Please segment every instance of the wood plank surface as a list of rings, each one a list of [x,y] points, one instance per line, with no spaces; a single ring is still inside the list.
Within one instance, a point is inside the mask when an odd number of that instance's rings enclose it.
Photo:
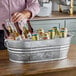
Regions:
[[[72,74],[74,74],[72,76],[74,76],[76,76],[76,45],[71,45],[70,50],[68,56],[68,58],[62,60],[54,61],[43,62],[37,63],[32,63],[26,64],[14,63],[10,61],[9,62],[9,58],[7,50],[1,51],[0,52],[0,76],[36,76],[34,75],[39,76],[50,76],[50,75],[54,76],[58,75],[56,76],[60,76],[59,73],[61,73],[61,75],[68,73],[67,74],[69,73],[70,75],[69,76]],[[64,75],[64,76],[68,76],[66,75]]]

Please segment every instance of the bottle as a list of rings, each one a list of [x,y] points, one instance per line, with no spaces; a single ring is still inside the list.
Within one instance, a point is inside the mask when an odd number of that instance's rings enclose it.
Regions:
[[[12,26],[7,26],[7,28],[11,35],[12,32],[13,34],[13,31],[11,27]]]
[[[5,38],[7,38],[10,34],[9,32],[5,26],[5,24],[2,24],[3,30],[4,28]]]
[[[22,32],[18,24],[18,22],[16,22],[15,24],[14,22],[15,28],[16,26],[17,31],[19,34],[20,36],[22,33]]]
[[[61,34],[60,30],[61,29],[57,30],[57,38],[61,38],[62,36],[62,32]]]
[[[29,38],[27,36],[29,32],[25,26],[24,25],[22,32],[24,34],[25,38]]]
[[[29,20],[27,20],[28,28],[29,32],[32,34],[33,33],[33,29]]]

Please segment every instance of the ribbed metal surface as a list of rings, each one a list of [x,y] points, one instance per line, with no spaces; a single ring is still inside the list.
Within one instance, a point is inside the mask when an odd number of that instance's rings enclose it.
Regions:
[[[70,36],[66,38],[60,38],[49,40],[44,40],[40,41],[42,40],[36,41],[13,41],[11,40],[6,42],[9,54],[9,59],[14,62],[23,63],[39,62],[43,61],[58,60],[66,58],[68,53],[71,39],[71,36]]]

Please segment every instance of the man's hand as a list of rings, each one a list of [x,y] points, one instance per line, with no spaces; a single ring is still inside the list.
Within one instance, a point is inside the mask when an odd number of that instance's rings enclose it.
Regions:
[[[14,13],[12,17],[12,21],[15,23],[21,20],[30,18],[32,15],[33,14],[29,11],[23,10],[25,11],[19,12]]]

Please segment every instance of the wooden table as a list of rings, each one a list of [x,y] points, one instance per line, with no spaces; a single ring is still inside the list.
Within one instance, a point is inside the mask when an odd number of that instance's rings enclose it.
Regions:
[[[14,63],[9,61],[8,57],[8,53],[5,49],[5,51],[0,51],[0,76],[76,76],[76,45],[71,45],[70,50],[68,56],[68,58],[63,60],[58,61],[54,61],[42,62],[38,63],[24,64]]]

